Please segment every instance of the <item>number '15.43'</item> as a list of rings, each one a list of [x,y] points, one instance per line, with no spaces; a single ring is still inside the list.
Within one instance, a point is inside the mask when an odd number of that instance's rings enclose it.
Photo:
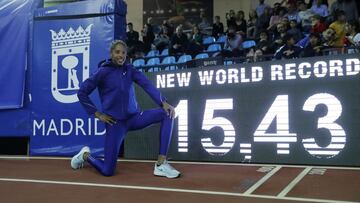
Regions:
[[[325,105],[327,108],[327,114],[322,117],[318,118],[317,128],[327,129],[331,136],[331,141],[329,145],[325,147],[321,147],[316,143],[314,138],[303,139],[302,142],[306,151],[313,156],[320,158],[330,158],[339,154],[346,144],[346,134],[342,127],[335,121],[341,116],[342,110],[342,106],[339,100],[333,95],[326,93],[319,93],[308,98],[305,102],[302,109],[313,113],[317,105]],[[271,142],[277,144],[277,154],[290,154],[289,147],[291,143],[297,142],[297,134],[289,132],[289,112],[288,95],[278,95],[261,121],[254,133],[254,142]],[[213,144],[211,138],[202,138],[201,143],[204,149],[209,153],[215,155],[224,155],[232,149],[235,143],[235,136],[236,134],[234,126],[231,121],[224,117],[214,117],[214,112],[221,110],[233,110],[233,98],[225,98],[223,99],[212,99],[206,100],[205,109],[202,124],[202,130],[208,131],[215,127],[220,127],[224,132],[224,140],[222,144],[218,145]],[[181,100],[176,108],[176,117],[178,117],[178,152],[188,152],[188,100]],[[276,117],[276,133],[267,133],[268,128]]]

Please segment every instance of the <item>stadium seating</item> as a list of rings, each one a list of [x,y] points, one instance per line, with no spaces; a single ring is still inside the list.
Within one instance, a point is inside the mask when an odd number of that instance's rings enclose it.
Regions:
[[[195,59],[200,59],[209,58],[209,55],[206,53],[201,53],[197,55],[196,54]]]
[[[164,70],[173,70],[177,69],[177,66],[173,65],[176,64],[176,60],[174,56],[168,56],[163,59],[161,64],[165,65],[169,65],[170,66],[166,66]]]
[[[207,45],[211,44],[215,42],[215,38],[213,37],[207,37],[203,39],[203,45]]]
[[[134,67],[138,69],[139,68],[143,68],[141,67],[145,66],[145,60],[143,59],[138,59],[134,60],[132,64],[133,64]]]
[[[152,58],[147,61],[146,66],[153,66],[155,67],[153,67],[149,69],[148,68],[148,72],[155,72],[160,71],[160,68],[155,66],[158,65],[160,64],[160,59],[156,57],[157,58]]]

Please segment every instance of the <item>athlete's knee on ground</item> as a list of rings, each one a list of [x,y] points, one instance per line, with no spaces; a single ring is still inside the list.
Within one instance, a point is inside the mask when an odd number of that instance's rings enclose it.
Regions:
[[[101,172],[102,175],[105,176],[113,176],[115,173],[115,167],[104,167],[102,171]]]

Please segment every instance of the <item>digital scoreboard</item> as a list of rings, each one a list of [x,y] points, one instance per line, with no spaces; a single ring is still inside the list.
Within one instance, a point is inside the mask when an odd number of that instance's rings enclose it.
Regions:
[[[311,164],[360,166],[360,58],[358,54],[352,55],[342,55],[242,64],[227,66],[202,67],[172,71],[148,73],[147,76],[176,108],[176,118],[174,122],[173,135],[169,157],[175,160],[243,162],[294,164]],[[125,150],[125,156],[131,158],[144,158],[157,155],[156,137],[159,129],[157,127],[133,133],[126,139]],[[143,110],[156,107],[147,94],[138,87],[137,92],[138,101]],[[138,143],[143,143],[140,149]]]

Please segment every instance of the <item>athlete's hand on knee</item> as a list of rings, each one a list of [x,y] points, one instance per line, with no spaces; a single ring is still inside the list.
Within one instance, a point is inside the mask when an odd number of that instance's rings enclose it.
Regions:
[[[174,119],[175,117],[175,108],[166,102],[163,102],[162,105],[163,108],[167,114],[171,119]]]
[[[103,113],[97,111],[96,113],[95,111],[95,117],[99,119],[101,121],[110,125],[116,124],[116,120],[110,116]]]

